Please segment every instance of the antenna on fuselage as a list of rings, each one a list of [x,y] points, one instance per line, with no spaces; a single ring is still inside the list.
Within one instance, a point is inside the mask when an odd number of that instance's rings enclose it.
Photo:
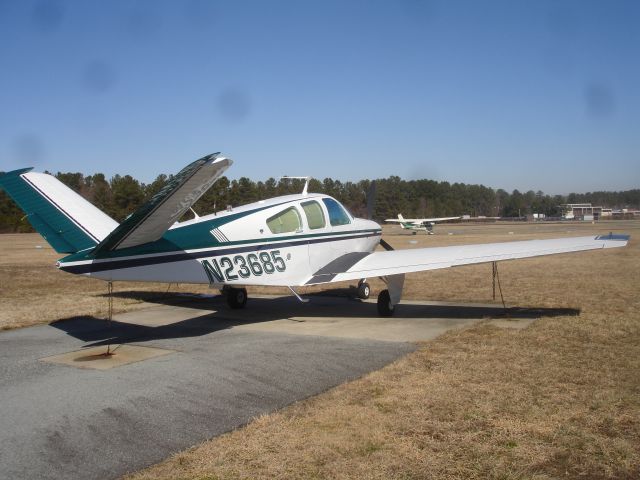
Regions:
[[[302,195],[307,195],[309,182],[312,177],[308,176],[283,176],[279,178],[282,179],[303,179],[305,180],[305,184],[303,188]]]

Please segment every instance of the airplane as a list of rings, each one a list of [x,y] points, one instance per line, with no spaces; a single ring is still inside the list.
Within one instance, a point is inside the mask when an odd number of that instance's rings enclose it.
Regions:
[[[461,218],[460,216],[454,217],[425,218],[415,219],[405,219],[402,214],[398,214],[398,219],[386,219],[385,222],[395,223],[399,223],[402,229],[406,229],[411,230],[413,235],[416,235],[418,231],[423,231],[428,235],[434,235],[433,227],[435,223],[452,220],[457,220]]]
[[[302,193],[268,199],[183,221],[177,222],[232,164],[232,160],[216,152],[201,158],[188,165],[169,181],[166,186],[119,224],[114,220],[51,175],[34,172],[29,168],[8,172],[0,176],[0,185],[23,210],[32,225],[58,253],[67,254],[55,264],[62,271],[108,281],[138,281],[207,284],[222,291],[230,308],[244,308],[247,302],[247,286],[258,285],[288,287],[299,300],[304,301],[295,288],[344,281],[358,280],[358,295],[365,300],[371,294],[367,278],[380,277],[387,284],[377,297],[378,314],[391,317],[401,299],[406,273],[553,254],[626,246],[629,235],[590,236],[471,245],[395,250],[381,238],[381,226],[373,220],[353,217],[341,203],[327,195],[307,192],[307,184]]]

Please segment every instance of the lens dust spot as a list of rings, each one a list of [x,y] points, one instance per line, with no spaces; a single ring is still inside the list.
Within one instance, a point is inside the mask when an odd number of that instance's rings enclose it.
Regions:
[[[12,145],[13,154],[16,164],[23,166],[35,166],[41,163],[44,157],[44,147],[42,142],[38,136],[34,134],[22,134],[15,138]]]
[[[220,113],[227,121],[238,122],[245,120],[251,112],[251,100],[247,94],[237,89],[227,89],[220,94],[217,99],[217,106]]]
[[[127,18],[126,28],[131,35],[141,38],[148,37],[158,30],[159,30],[161,21],[155,6],[154,7],[152,2],[141,2],[131,11]]]
[[[578,22],[574,11],[564,6],[559,5],[548,12],[546,25],[549,33],[556,37],[574,37],[578,30]]]
[[[83,84],[89,91],[100,94],[108,91],[115,85],[116,77],[114,70],[107,64],[101,61],[94,61],[86,65],[83,74]]]
[[[427,165],[420,163],[415,164],[411,165],[407,171],[407,178],[413,180],[432,179],[436,179],[440,178],[439,170],[431,165]]]
[[[208,0],[190,0],[184,4],[186,20],[192,27],[202,29],[209,29],[213,27],[215,23],[215,8],[214,3]]]
[[[32,21],[35,28],[43,32],[48,32],[53,31],[59,27],[64,15],[64,10],[59,1],[53,0],[40,0],[34,5],[31,16]]]
[[[585,90],[585,99],[587,111],[589,114],[595,117],[605,117],[611,115],[615,110],[615,103],[614,96],[610,88],[603,84],[594,83],[587,86]]]
[[[407,18],[416,23],[422,25],[429,23],[434,19],[436,11],[434,3],[430,0],[402,0],[397,3],[402,9]]]

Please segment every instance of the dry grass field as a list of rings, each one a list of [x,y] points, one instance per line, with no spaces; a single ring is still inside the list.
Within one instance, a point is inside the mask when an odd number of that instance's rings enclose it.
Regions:
[[[55,266],[56,260],[64,256],[53,251],[40,235],[35,234],[4,234],[0,236],[0,330],[52,322],[60,319],[83,315],[92,315],[102,319],[107,313],[107,284],[102,281],[68,274],[58,270]],[[128,311],[146,306],[144,300],[163,294],[167,291],[167,285],[138,283],[120,283],[115,285],[115,291],[135,291],[140,293],[134,298],[117,299],[114,303],[115,312]]]
[[[584,234],[614,230],[636,235],[627,248],[501,263],[499,267],[506,301],[513,306],[581,308],[580,316],[543,317],[524,330],[501,329],[485,323],[424,343],[420,349],[383,369],[272,414],[258,418],[246,426],[179,454],[129,478],[134,480],[159,479],[347,478],[450,479],[640,478],[640,271],[640,223],[624,223],[494,226],[440,226],[433,237],[394,235],[399,230],[385,229],[387,239],[396,247],[493,241]],[[491,298],[490,265],[411,275],[407,280],[407,297],[445,300],[486,301]]]
[[[613,231],[633,234],[626,249],[579,253],[500,263],[500,276],[507,305],[523,307],[565,307],[581,309],[580,315],[543,317],[523,330],[502,329],[485,322],[424,343],[418,350],[383,369],[272,414],[260,417],[246,426],[174,456],[164,462],[129,477],[136,480],[164,478],[438,478],[550,479],[555,478],[640,478],[640,222],[603,222],[596,224],[440,225],[435,236],[411,236],[394,227],[385,227],[385,239],[398,248],[572,236]],[[77,315],[103,316],[106,309],[105,283],[60,273],[53,266],[56,256],[37,235],[4,235],[0,237],[0,329],[45,322]],[[405,298],[486,303],[491,300],[491,265],[482,265],[407,275]],[[145,306],[144,301],[165,293],[167,285],[118,283],[117,292],[139,292],[115,299],[116,312]],[[171,289],[183,292],[208,292],[206,287],[182,285]],[[371,282],[375,293],[382,285],[377,281]]]

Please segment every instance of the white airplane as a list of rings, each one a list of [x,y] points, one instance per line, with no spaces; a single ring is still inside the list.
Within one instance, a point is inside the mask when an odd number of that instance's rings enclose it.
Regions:
[[[246,285],[287,286],[300,300],[295,287],[353,280],[359,280],[359,296],[368,298],[370,291],[366,278],[381,277],[388,287],[378,295],[377,303],[379,315],[390,317],[401,298],[406,273],[559,253],[625,246],[629,237],[625,235],[593,236],[403,250],[393,250],[381,237],[381,226],[371,220],[355,218],[337,201],[330,196],[306,192],[269,199],[182,222],[176,222],[212,185],[233,162],[217,153],[202,158],[185,167],[158,193],[119,224],[52,176],[23,169],[0,175],[0,184],[24,211],[33,226],[57,252],[69,254],[57,262],[57,267],[63,271],[109,281],[137,281],[208,284],[223,291],[231,308],[243,308],[247,301]],[[376,251],[380,244],[386,251]]]
[[[411,230],[414,235],[419,231],[423,231],[429,235],[434,235],[433,227],[436,223],[451,220],[457,220],[461,218],[460,216],[452,217],[427,218],[413,219],[405,219],[402,214],[398,214],[398,219],[386,219],[385,222],[395,223],[399,223],[402,229],[406,229]]]

